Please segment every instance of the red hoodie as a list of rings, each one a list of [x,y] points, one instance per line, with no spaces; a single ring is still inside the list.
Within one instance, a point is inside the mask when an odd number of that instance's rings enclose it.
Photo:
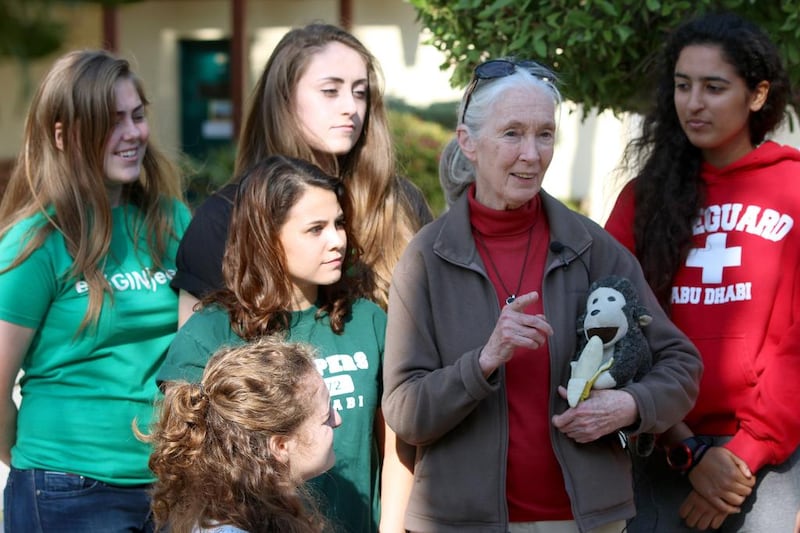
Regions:
[[[800,249],[800,212],[800,152],[793,148],[767,142],[737,161],[720,169],[704,163],[700,172],[707,189],[705,203],[693,225],[694,247],[673,280],[670,317],[697,346],[703,358],[704,368],[697,404],[684,420],[696,434],[734,435],[726,447],[745,461],[754,473],[766,464],[781,464],[796,449],[800,441]],[[607,230],[633,252],[634,188],[630,182],[621,193],[606,225]]]

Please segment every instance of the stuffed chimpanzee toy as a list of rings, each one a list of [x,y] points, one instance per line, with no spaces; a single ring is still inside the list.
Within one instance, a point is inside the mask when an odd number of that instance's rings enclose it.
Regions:
[[[653,321],[646,308],[640,305],[638,295],[628,278],[610,276],[594,282],[590,287],[585,313],[578,318],[578,353],[571,365],[571,375],[567,388],[568,404],[573,407],[588,397],[592,389],[608,389],[621,387],[632,381],[638,381],[652,366],[652,354],[641,328]],[[652,435],[639,439],[637,446],[640,454],[647,455],[652,451]]]

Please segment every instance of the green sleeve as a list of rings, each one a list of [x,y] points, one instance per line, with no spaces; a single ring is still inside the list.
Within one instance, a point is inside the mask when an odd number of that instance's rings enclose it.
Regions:
[[[167,381],[184,380],[194,383],[199,382],[208,361],[215,352],[224,346],[238,345],[244,342],[231,329],[228,321],[227,314],[220,310],[202,310],[193,314],[187,322],[179,329],[168,350],[166,357],[157,377],[158,384]]]
[[[184,380],[195,383],[200,381],[204,369],[213,352],[209,351],[196,339],[185,332],[183,327],[176,335],[169,348],[163,364],[157,376],[157,382],[160,388],[162,382]]]

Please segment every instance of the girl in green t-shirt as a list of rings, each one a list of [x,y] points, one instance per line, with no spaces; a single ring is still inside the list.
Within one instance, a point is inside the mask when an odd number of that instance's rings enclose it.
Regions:
[[[22,149],[0,206],[0,459],[11,467],[4,495],[6,531],[42,532],[111,531],[153,531],[149,515],[149,487],[154,478],[147,465],[150,449],[131,434],[132,419],[149,422],[156,393],[155,374],[177,329],[177,295],[169,288],[178,243],[189,220],[189,211],[181,202],[180,180],[173,168],[150,141],[144,90],[127,62],[102,51],[75,51],[58,58],[35,93],[27,117]],[[21,400],[18,408],[11,396],[19,371]]]
[[[231,224],[222,267],[225,288],[206,296],[199,311],[193,314],[177,334],[158,377],[159,381],[198,380],[211,354],[221,346],[241,344],[272,335],[309,343],[318,350],[317,367],[330,390],[333,407],[342,416],[342,428],[336,432],[334,447],[338,459],[334,469],[312,481],[320,494],[320,506],[333,526],[344,532],[376,532],[379,518],[378,490],[382,456],[395,450],[385,450],[384,435],[392,435],[379,412],[386,313],[362,296],[371,292],[371,271],[360,264],[360,245],[353,238],[350,225],[351,203],[342,183],[306,161],[275,155],[255,165],[242,176],[233,207]]]

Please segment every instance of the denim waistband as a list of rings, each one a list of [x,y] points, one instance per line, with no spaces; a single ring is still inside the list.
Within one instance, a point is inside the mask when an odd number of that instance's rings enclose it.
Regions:
[[[75,473],[66,472],[35,468],[31,469],[18,469],[12,466],[11,469],[19,473],[30,472],[33,477],[39,482],[43,482],[48,478],[53,479],[62,476],[81,487],[85,488],[91,486],[103,486],[112,487],[116,489],[128,489],[137,490],[146,489],[152,486],[152,483],[134,484],[128,484],[124,485],[105,482],[91,477]]]

